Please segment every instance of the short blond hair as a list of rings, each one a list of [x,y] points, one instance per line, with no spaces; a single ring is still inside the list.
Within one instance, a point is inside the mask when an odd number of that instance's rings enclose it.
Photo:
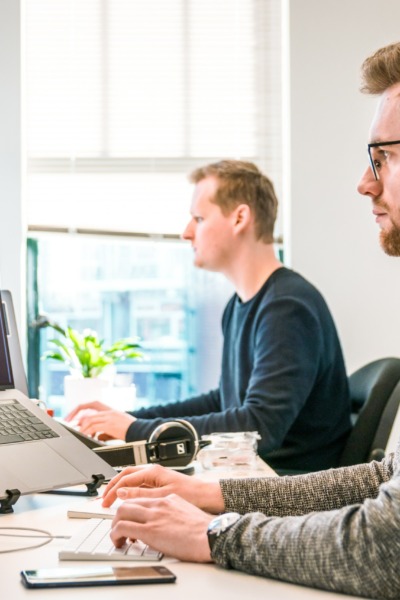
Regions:
[[[273,243],[273,233],[277,212],[278,202],[273,185],[269,178],[261,172],[257,166],[251,162],[236,160],[222,160],[196,169],[190,174],[189,178],[192,183],[197,183],[207,177],[212,176],[218,180],[218,188],[213,200],[220,208],[224,215],[228,214],[240,204],[247,204],[254,214],[255,230],[256,237],[266,243]]]
[[[378,50],[364,61],[361,68],[362,82],[361,91],[370,94],[381,94],[390,87],[395,84],[400,83],[400,43],[398,42],[384,47]]]

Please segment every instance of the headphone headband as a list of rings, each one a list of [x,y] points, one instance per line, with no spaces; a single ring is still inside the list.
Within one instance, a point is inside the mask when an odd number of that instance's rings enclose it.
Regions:
[[[167,467],[180,468],[188,466],[195,458],[200,447],[205,444],[200,442],[195,428],[188,422],[182,419],[164,422],[153,430],[148,441],[141,441],[128,443],[118,446],[114,446],[94,448],[95,452],[99,455],[110,465],[114,467],[120,467],[145,464],[160,464]]]

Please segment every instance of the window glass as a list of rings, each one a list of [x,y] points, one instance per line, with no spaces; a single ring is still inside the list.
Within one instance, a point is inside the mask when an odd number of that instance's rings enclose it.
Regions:
[[[145,406],[182,399],[218,386],[221,343],[221,317],[223,306],[232,292],[230,285],[219,275],[197,271],[192,264],[192,250],[189,244],[180,241],[124,240],[90,238],[52,235],[38,238],[37,282],[40,300],[37,312],[64,326],[68,325],[78,330],[93,329],[109,344],[121,338],[139,335],[144,360],[128,360],[118,364],[114,385],[124,387],[134,384],[136,391],[136,406]],[[63,411],[64,377],[68,372],[67,366],[57,361],[45,360],[40,363],[40,396],[59,414]],[[48,341],[56,336],[53,329],[44,327],[40,332],[40,350],[42,354],[53,347]],[[204,298],[208,298],[207,307],[203,307]],[[208,325],[204,329],[204,317]]]

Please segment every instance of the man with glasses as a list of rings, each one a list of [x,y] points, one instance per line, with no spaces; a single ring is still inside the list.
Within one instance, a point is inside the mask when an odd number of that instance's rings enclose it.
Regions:
[[[160,467],[129,469],[115,478],[107,487],[103,503],[109,505],[118,497],[132,500],[121,505],[113,522],[111,537],[118,547],[126,538],[139,538],[159,550],[184,560],[207,562],[211,560],[224,567],[304,585],[354,595],[387,600],[400,598],[400,443],[395,453],[386,457],[383,461],[291,477],[257,479],[223,480],[218,483],[208,483],[165,470]],[[360,180],[358,191],[372,200],[373,213],[380,227],[381,246],[389,255],[400,256],[400,122],[400,42],[381,49],[363,63],[364,92],[381,96],[372,126],[369,150],[371,162]],[[220,515],[211,520],[210,513]]]

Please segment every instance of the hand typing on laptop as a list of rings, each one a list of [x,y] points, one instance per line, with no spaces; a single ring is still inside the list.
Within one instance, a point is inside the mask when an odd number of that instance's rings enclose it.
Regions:
[[[130,425],[135,421],[134,417],[127,413],[114,410],[104,403],[97,401],[93,401],[88,403],[82,404],[73,409],[64,419],[68,422],[73,422],[83,434],[88,435],[93,437],[98,435],[100,440],[111,439],[118,439],[125,440],[127,431]]]

